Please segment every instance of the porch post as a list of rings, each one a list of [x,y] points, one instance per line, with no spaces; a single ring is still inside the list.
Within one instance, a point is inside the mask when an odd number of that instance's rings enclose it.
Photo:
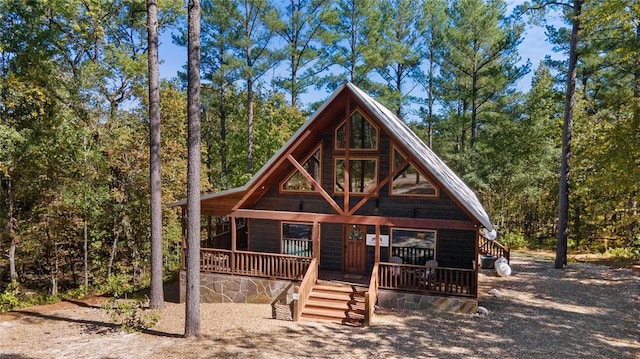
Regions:
[[[181,207],[181,226],[182,232],[181,234],[182,240],[181,256],[182,270],[186,269],[186,264],[185,260],[186,252],[185,253],[186,247],[186,231],[185,212],[185,207]]]
[[[380,261],[380,225],[376,223],[375,230],[375,253],[374,257],[375,263],[379,263]]]
[[[235,257],[237,237],[236,221],[236,217],[231,216],[230,219],[231,242],[231,269],[232,273],[236,273]]]
[[[212,227],[212,217],[209,213],[209,215],[207,215],[207,241],[206,243],[208,247],[211,247],[211,243]]]
[[[312,236],[313,254],[312,252],[313,258],[317,258],[319,263],[320,253],[320,248],[319,227],[319,222],[314,220],[313,225]]]

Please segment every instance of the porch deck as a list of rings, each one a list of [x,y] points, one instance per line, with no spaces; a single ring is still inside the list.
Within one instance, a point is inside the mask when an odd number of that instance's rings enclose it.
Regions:
[[[392,290],[413,292],[425,295],[450,296],[477,298],[477,276],[475,270],[469,269],[438,267],[380,262],[377,281],[379,288]],[[313,258],[290,255],[258,252],[202,248],[201,253],[201,272],[229,274],[288,280],[302,280]],[[371,279],[371,272],[360,276],[326,271],[319,271],[318,279],[368,286]]]

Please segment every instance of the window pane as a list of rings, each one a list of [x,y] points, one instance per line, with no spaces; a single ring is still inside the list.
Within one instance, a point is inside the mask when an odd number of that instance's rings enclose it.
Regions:
[[[282,239],[281,252],[284,254],[311,257],[313,253],[313,243],[312,238],[313,228],[313,224],[297,223],[282,223]]]
[[[283,190],[288,191],[297,191],[310,192],[315,191],[313,186],[300,171],[296,171],[283,185]],[[302,164],[306,171],[318,182],[320,182],[320,150],[318,149],[306,162]]]
[[[377,149],[377,129],[368,122],[360,113],[356,112],[351,116],[351,126],[350,149]]]
[[[349,191],[352,193],[367,193],[373,190],[377,185],[377,160],[373,159],[351,159],[349,162],[349,177],[350,181],[349,186]],[[339,159],[335,161],[336,171],[335,185],[334,192],[344,192],[343,186],[344,182],[344,160]]]
[[[435,196],[437,193],[436,189],[430,181],[419,171],[411,164],[406,164],[404,170],[394,177],[392,185],[392,194],[397,195],[416,195]],[[403,157],[398,151],[394,151],[394,172],[405,160]]]
[[[397,229],[392,229],[392,247],[391,251],[392,255],[402,258],[404,264],[424,265],[427,260],[435,259],[435,248],[436,232],[432,230]]]
[[[368,150],[373,149],[377,149],[378,133],[377,129],[367,120],[360,113],[356,112],[351,117],[351,131],[349,139],[350,141],[350,149],[363,149]],[[346,124],[343,123],[336,131],[336,149],[344,149],[346,141]]]

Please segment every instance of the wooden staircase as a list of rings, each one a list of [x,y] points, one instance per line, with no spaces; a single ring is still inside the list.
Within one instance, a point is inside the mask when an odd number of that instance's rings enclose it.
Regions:
[[[365,301],[364,294],[366,289],[351,285],[318,280],[313,286],[302,312],[300,319],[304,321],[326,322],[342,324],[354,326],[363,326],[365,319]]]
[[[481,255],[490,255],[496,258],[505,257],[508,263],[510,262],[510,250],[505,246],[495,240],[489,240],[483,236],[480,236],[479,245],[479,251]]]

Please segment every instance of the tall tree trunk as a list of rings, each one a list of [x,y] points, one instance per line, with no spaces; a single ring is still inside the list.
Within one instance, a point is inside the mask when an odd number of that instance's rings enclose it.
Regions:
[[[433,45],[430,46],[429,54],[428,93],[428,147],[432,149],[433,141],[433,124],[434,118],[433,114],[434,100],[434,82],[433,78],[435,73],[434,65],[435,57],[435,50],[433,49]]]
[[[17,240],[15,232],[16,222],[14,215],[14,202],[12,188],[12,180],[11,176],[7,176],[6,182],[7,190],[7,196],[6,200],[7,204],[7,233],[10,240],[10,244],[8,252],[10,279],[13,282],[18,280],[18,278],[15,261],[15,256],[17,244]]]
[[[254,95],[253,90],[253,69],[252,48],[251,27],[252,25],[250,15],[250,1],[245,0],[245,11],[246,17],[245,24],[245,34],[247,43],[246,48],[246,64],[247,100],[247,111],[248,133],[247,171],[248,173],[253,174],[253,162],[254,156],[253,152],[254,148],[253,124],[254,117],[253,108]]]
[[[556,255],[554,267],[561,270],[567,263],[568,222],[569,202],[569,190],[570,166],[572,131],[575,102],[575,95],[577,71],[577,61],[578,59],[577,48],[579,37],[581,8],[583,0],[573,0],[573,6],[572,31],[571,35],[566,90],[564,120],[562,142],[562,150],[560,172],[558,225]]]
[[[83,283],[84,287],[84,294],[87,295],[88,293],[88,286],[89,282],[88,277],[88,234],[87,213],[86,208],[84,212],[83,235],[83,268],[84,279]]]
[[[247,79],[247,89],[248,111],[248,141],[247,168],[247,172],[251,174],[253,173],[254,147],[254,137],[253,133],[254,125],[254,116],[253,109],[254,105],[253,80],[250,74]]]
[[[477,86],[478,76],[477,72],[474,68],[474,72],[472,78],[472,92],[471,115],[471,128],[470,143],[469,145],[472,152],[475,148],[477,137],[477,102],[478,90]]]
[[[114,238],[113,239],[108,266],[108,274],[107,279],[109,280],[110,279],[113,272],[113,264],[116,256],[118,240],[119,240],[119,231],[115,228],[117,227],[115,221],[114,222],[113,226],[114,224],[113,234]]]
[[[159,76],[158,57],[158,31],[157,4],[156,0],[147,0],[148,57],[149,87],[149,117],[150,139],[150,188],[151,244],[151,269],[150,300],[149,307],[153,309],[164,307],[162,252],[162,193],[161,170],[161,142]]]
[[[227,117],[226,102],[226,98],[225,94],[226,88],[224,81],[221,81],[220,94],[220,103],[219,107],[220,119],[220,134],[221,138],[220,149],[220,155],[221,171],[226,187],[227,169],[227,130],[226,123]]]
[[[200,17],[201,9],[199,0],[189,0],[188,5],[188,167],[187,220],[186,291],[185,337],[197,337],[201,335],[200,314],[200,190],[200,162],[201,158],[200,147],[200,39]]]

